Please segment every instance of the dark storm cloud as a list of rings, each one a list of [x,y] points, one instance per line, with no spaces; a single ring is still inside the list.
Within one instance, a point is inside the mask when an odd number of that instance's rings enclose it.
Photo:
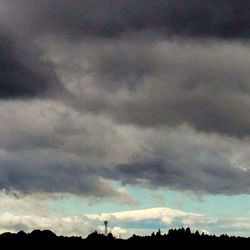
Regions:
[[[249,184],[250,186],[250,171],[232,167],[229,163],[223,165],[223,163],[218,161],[214,164],[210,162],[206,165],[201,164],[197,165],[190,165],[187,163],[178,164],[178,160],[174,161],[169,160],[165,161],[145,162],[128,165],[122,165],[117,168],[117,176],[120,176],[121,180],[124,184],[140,185],[160,187],[167,187],[173,190],[183,191],[187,190],[202,194],[217,194],[232,195],[245,193],[246,194],[250,193]]]
[[[76,165],[72,162],[69,162],[53,158],[47,161],[44,159],[30,159],[25,153],[22,155],[12,155],[12,159],[6,160],[7,161],[2,160],[0,164],[1,171],[0,176],[0,189],[6,192],[20,192],[21,194],[28,195],[34,193],[45,193],[49,194],[58,193],[66,193],[89,197],[93,197],[101,199],[104,198],[114,198],[118,201],[133,204],[137,203],[125,190],[115,190],[110,182],[101,178],[97,171],[87,166]]]
[[[36,2],[29,0],[11,1],[1,0],[1,28],[12,34],[11,38],[5,36],[5,31],[1,33],[0,53],[1,67],[1,89],[0,98],[38,96],[57,91],[62,88],[54,72],[53,64],[41,60],[42,55],[38,48],[33,44],[43,36],[60,35],[70,39],[77,38],[83,39],[88,36],[107,37],[119,36],[123,33],[129,32],[150,30],[171,34],[177,34],[190,36],[247,38],[250,34],[249,27],[249,15],[248,1],[213,1],[209,0],[199,1],[170,0],[142,1],[127,0],[85,1],[48,0]],[[138,74],[142,74],[147,68],[141,68]]]
[[[30,0],[12,1],[7,1],[3,0],[1,3],[2,8],[1,27],[7,27],[9,32],[17,34],[12,42],[1,33],[1,42],[0,46],[1,56],[1,97],[16,96],[34,96],[44,92],[50,87],[58,85],[58,81],[53,73],[53,66],[40,60],[41,55],[33,45],[34,40],[44,35],[56,35],[62,34],[69,38],[90,36],[111,37],[116,36],[129,31],[152,30],[161,31],[171,34],[180,34],[193,36],[244,37],[248,37],[250,34],[248,22],[250,17],[248,5],[248,1],[213,1],[209,0],[199,1],[170,0],[142,1],[123,0],[115,1],[111,0],[101,1],[80,1],[50,0],[35,2]],[[21,45],[18,37],[22,37],[26,44],[26,48]]]
[[[84,171],[82,168],[74,166],[73,165],[69,166],[57,165],[50,162],[48,166],[39,167],[39,162],[36,169],[29,166],[23,166],[22,162],[16,162],[16,163],[12,161],[11,163],[5,162],[5,168],[1,162],[1,179],[0,188],[8,191],[15,190],[26,193],[39,192],[46,192],[50,193],[57,192],[66,192],[78,194],[85,193],[83,194],[95,193],[96,196],[104,195],[105,191],[103,191],[99,188],[101,185],[100,181],[95,177],[91,176],[91,173],[87,173],[86,168]]]
[[[136,31],[148,29],[175,34],[179,34],[195,36],[241,37],[249,37],[250,33],[249,24],[250,20],[249,9],[249,1],[245,0],[233,1],[235,0],[222,0],[220,1],[206,0],[199,1],[195,0],[150,0],[146,1],[142,0],[107,0],[103,1],[99,0],[70,1],[64,0],[49,0],[37,2],[29,0],[16,1],[13,6],[22,10],[24,15],[31,19],[30,23],[34,31],[38,29],[43,32],[61,32],[71,37],[79,37],[89,35],[105,36],[110,37],[119,35],[124,32],[131,31]]]
[[[61,92],[62,88],[51,64],[42,60],[42,54],[32,43],[25,45],[23,41],[17,40],[5,32],[0,32],[0,97],[5,99],[14,98],[42,97],[54,91]]]
[[[138,1],[134,0],[98,1],[88,0],[84,1],[48,0],[41,1],[25,0],[8,1],[2,0],[0,4],[0,96],[2,100],[1,117],[0,168],[0,189],[15,190],[25,193],[42,192],[65,192],[100,197],[119,197],[125,194],[115,191],[107,179],[133,184],[168,187],[173,189],[215,194],[228,194],[249,193],[249,170],[245,167],[244,156],[240,155],[239,162],[232,164],[234,153],[226,147],[216,148],[220,154],[226,153],[226,159],[217,155],[215,150],[200,147],[195,138],[205,133],[204,146],[211,136],[206,133],[217,134],[213,147],[221,140],[230,137],[241,139],[250,135],[250,72],[250,52],[247,38],[244,43],[238,40],[250,37],[249,24],[249,1],[173,0]],[[183,144],[185,148],[179,143],[190,131],[169,140],[172,127],[178,131],[182,125],[195,129],[195,136]],[[60,101],[48,106],[49,101],[44,99],[37,102],[32,100],[5,102],[6,99],[25,99],[55,95],[59,96]],[[62,97],[68,90],[71,95]],[[163,138],[164,143],[160,143],[157,138]],[[153,136],[148,140],[148,133]]]

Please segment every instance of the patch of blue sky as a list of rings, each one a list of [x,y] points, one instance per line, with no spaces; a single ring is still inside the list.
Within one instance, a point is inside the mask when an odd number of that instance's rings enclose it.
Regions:
[[[147,219],[143,220],[137,221],[132,221],[120,222],[120,226],[121,225],[125,228],[130,229],[134,228],[149,229],[156,230],[167,227],[166,226],[166,225],[159,220],[161,219]]]
[[[250,196],[246,194],[235,195],[231,196],[221,195],[204,195],[202,196],[189,192],[171,191],[163,188],[155,190],[146,190],[142,188],[134,187],[127,187],[128,191],[138,200],[140,204],[137,208],[161,207],[164,206],[171,208],[185,211],[190,212],[194,212],[212,216],[221,215],[225,216],[226,214],[229,216],[242,216],[242,214],[249,215],[250,217]]]
[[[50,208],[51,213],[57,214],[59,213],[63,215],[75,215],[97,213],[106,213],[149,208],[156,207],[167,207],[188,212],[194,212],[212,216],[218,216],[222,215],[235,216],[250,215],[250,195],[244,195],[227,196],[223,195],[207,195],[199,196],[188,192],[172,191],[162,188],[155,190],[153,190],[136,186],[132,186],[126,185],[125,187],[131,195],[138,201],[138,205],[133,205],[119,202],[112,199],[110,200],[102,200],[90,199],[82,197],[78,197],[73,195],[68,195],[60,199],[49,201]],[[115,183],[115,188],[120,188],[121,186],[117,183]]]

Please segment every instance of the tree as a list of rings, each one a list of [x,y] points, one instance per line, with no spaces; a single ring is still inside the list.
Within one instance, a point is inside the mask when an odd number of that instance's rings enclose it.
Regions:
[[[161,235],[161,230],[159,229],[156,234],[156,237],[160,237]]]
[[[189,227],[186,228],[186,233],[187,235],[191,235],[191,231]]]
[[[109,232],[107,236],[108,239],[113,240],[114,238],[113,234],[110,232]]]

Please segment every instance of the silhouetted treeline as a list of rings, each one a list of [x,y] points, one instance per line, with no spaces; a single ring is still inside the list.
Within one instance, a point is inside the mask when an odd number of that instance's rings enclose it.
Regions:
[[[72,237],[58,236],[49,230],[35,230],[30,233],[26,233],[22,231],[15,233],[11,233],[7,232],[0,235],[0,243],[3,244],[7,243],[10,247],[11,244],[18,244],[21,246],[30,245],[34,247],[39,247],[54,244],[61,247],[74,246],[81,247],[94,246],[121,247],[132,247],[138,245],[141,247],[155,246],[156,247],[161,246],[161,248],[166,248],[173,245],[176,246],[190,243],[194,246],[209,246],[209,244],[228,246],[238,246],[244,244],[250,243],[250,238],[239,237],[224,235],[219,236],[211,235],[207,235],[198,231],[194,233],[191,232],[190,228],[181,228],[179,229],[170,229],[167,234],[162,234],[161,231],[155,232],[148,236],[140,236],[135,234],[128,239],[127,240],[114,237],[111,232],[106,236],[96,231],[88,235],[85,239],[81,237]]]

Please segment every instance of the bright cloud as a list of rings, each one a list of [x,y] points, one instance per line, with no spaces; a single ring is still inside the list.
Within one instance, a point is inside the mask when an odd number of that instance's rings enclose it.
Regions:
[[[231,234],[237,233],[241,235],[245,236],[250,228],[250,224],[245,222],[245,218],[240,217],[236,218],[218,217],[211,217],[196,213],[182,211],[160,206],[159,208],[154,208],[138,210],[133,210],[113,213],[93,214],[78,216],[69,216],[65,217],[61,216],[38,216],[16,215],[9,213],[4,213],[0,215],[1,232],[7,231],[16,232],[22,230],[29,232],[37,228],[53,230],[57,235],[76,235],[85,237],[90,233],[96,230],[101,233],[104,232],[103,220],[109,220],[109,231],[113,233],[116,237],[128,237],[137,232],[138,233],[144,235],[150,234],[154,231],[161,229],[163,233],[166,233],[168,229],[178,226],[191,227],[192,230],[198,230],[202,232],[220,235],[224,232]]]

